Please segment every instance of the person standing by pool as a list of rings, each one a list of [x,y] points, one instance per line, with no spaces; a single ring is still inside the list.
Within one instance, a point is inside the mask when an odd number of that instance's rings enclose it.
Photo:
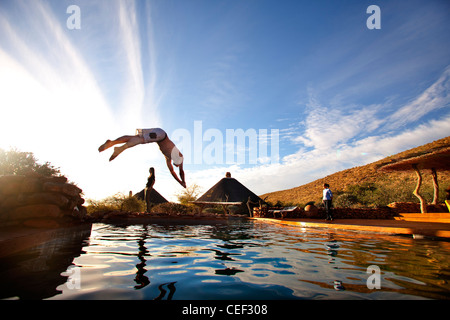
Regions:
[[[169,138],[164,130],[160,128],[152,128],[148,129],[136,129],[136,135],[133,136],[129,135],[122,136],[112,141],[108,140],[97,149],[101,152],[117,144],[124,144],[119,147],[115,147],[112,155],[109,160],[110,161],[114,160],[117,156],[125,150],[140,144],[145,144],[155,142],[157,143],[161,151],[165,157],[167,166],[173,177],[186,189],[185,177],[183,167],[183,155],[175,145]],[[175,166],[179,168],[179,173],[180,177],[177,176],[172,165],[172,161]]]
[[[145,212],[150,213],[151,202],[150,201],[150,195],[153,189],[153,187],[155,183],[155,172],[153,167],[152,166],[149,170],[150,174],[145,188],[145,198],[147,211]]]
[[[325,183],[323,186],[323,201],[326,213],[326,220],[334,221],[333,220],[333,218],[331,212],[332,201],[333,195],[330,189],[329,188],[329,184]]]

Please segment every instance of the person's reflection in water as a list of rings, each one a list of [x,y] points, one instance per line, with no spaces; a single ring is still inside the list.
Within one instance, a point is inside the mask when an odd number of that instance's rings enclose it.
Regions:
[[[164,297],[167,291],[162,287],[167,284],[167,288],[169,289],[169,294],[167,298],[167,300],[172,300],[172,298],[176,290],[175,286],[176,280],[175,282],[165,283],[158,286],[158,288],[160,291],[160,295],[153,300],[162,300]]]
[[[148,251],[146,247],[145,246],[145,242],[148,236],[148,227],[146,224],[144,227],[144,232],[142,233],[142,237],[138,241],[139,250],[138,254],[138,258],[141,262],[140,263],[136,265],[137,270],[135,279],[134,280],[137,284],[137,285],[133,287],[137,290],[146,287],[149,283],[150,285],[150,281],[146,275],[144,274],[148,271],[145,268],[146,264],[146,260],[145,257],[148,253]]]
[[[145,246],[146,239],[148,238],[148,225],[144,225],[144,230],[141,237],[138,241],[138,246],[139,250],[137,255],[140,262],[136,266],[137,270],[135,279],[133,280],[138,284],[134,288],[138,290],[143,288],[150,284],[150,279],[144,274],[149,270],[145,269],[146,263],[146,256],[149,255],[149,252]],[[165,296],[167,292],[163,286],[166,285],[169,290],[169,293],[166,300],[171,300],[176,290],[175,285],[176,281],[175,282],[165,283],[158,286],[160,292],[159,296],[153,300],[162,300]]]

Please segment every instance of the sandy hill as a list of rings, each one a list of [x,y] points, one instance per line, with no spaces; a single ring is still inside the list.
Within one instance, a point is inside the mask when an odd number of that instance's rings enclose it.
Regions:
[[[396,201],[419,201],[411,194],[416,184],[416,176],[413,171],[407,172],[394,172],[388,173],[377,170],[383,165],[404,159],[417,156],[444,148],[450,147],[450,136],[428,144],[402,152],[375,162],[362,166],[341,171],[295,188],[265,194],[260,196],[273,204],[279,201],[285,204],[290,204],[303,205],[308,202],[313,201],[317,203],[321,203],[321,196],[324,182],[330,184],[330,188],[334,192],[335,197],[343,193],[365,193],[364,188],[369,188],[374,202],[379,202],[371,204],[366,202],[366,205],[385,205],[388,203]],[[420,192],[426,197],[427,201],[431,201],[432,197],[432,182],[429,170],[424,170],[423,175],[423,185]],[[450,186],[450,171],[438,171],[438,179],[440,187],[440,200],[444,200],[444,190]],[[366,193],[366,199],[370,199]]]

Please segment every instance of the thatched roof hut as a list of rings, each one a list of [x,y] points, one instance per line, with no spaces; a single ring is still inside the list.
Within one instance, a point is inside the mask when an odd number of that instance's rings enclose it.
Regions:
[[[150,193],[150,202],[153,204],[157,204],[164,203],[168,202],[158,191],[153,188],[151,192]],[[142,190],[134,195],[136,197],[141,200],[144,200],[145,202],[145,189]]]
[[[252,202],[257,202],[261,199],[254,193],[234,178],[229,177],[223,178],[212,187],[196,201],[224,202],[247,202],[249,197]]]
[[[223,178],[212,187],[199,198],[195,201],[191,202],[202,207],[206,205],[222,205],[226,213],[226,206],[231,205],[241,205],[251,203],[255,205],[263,201],[263,200],[237,180],[234,178],[232,178],[230,173],[227,173],[226,177]]]
[[[417,156],[399,160],[381,167],[380,170],[385,171],[407,171],[412,170],[412,165],[416,166],[420,170],[426,169],[445,170],[450,170],[450,147],[448,147],[433,151]]]
[[[382,171],[415,171],[417,176],[417,185],[413,193],[419,200],[421,204],[421,213],[427,213],[426,204],[424,199],[419,192],[422,180],[421,170],[430,169],[432,175],[434,190],[434,198],[432,204],[437,204],[438,201],[439,187],[437,179],[437,170],[450,170],[450,147],[446,147],[435,150],[431,150],[430,152],[415,156],[405,159],[401,159],[392,163],[387,164],[379,168]]]

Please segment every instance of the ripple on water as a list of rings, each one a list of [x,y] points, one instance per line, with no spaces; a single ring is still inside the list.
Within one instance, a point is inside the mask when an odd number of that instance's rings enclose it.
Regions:
[[[42,286],[53,286],[53,292],[46,298],[63,299],[289,299],[403,299],[418,298],[447,299],[450,295],[450,247],[447,243],[375,234],[289,227],[245,221],[211,225],[165,225],[159,224],[118,226],[103,224],[94,224],[88,238],[84,237],[76,244],[78,252],[66,263],[66,268],[52,270],[59,280]],[[49,250],[40,247],[29,253],[17,257],[17,263],[2,264],[0,276],[24,270],[29,273],[27,279],[33,278],[33,272],[48,268]],[[366,282],[369,276],[366,268],[373,264],[380,268],[381,290],[369,290]],[[72,267],[78,268],[81,287],[76,290],[70,289],[70,271]],[[24,269],[23,261],[33,261],[34,268]],[[20,282],[23,277],[18,276],[13,279]],[[30,260],[32,256],[43,260]],[[54,245],[62,245],[59,239]]]

